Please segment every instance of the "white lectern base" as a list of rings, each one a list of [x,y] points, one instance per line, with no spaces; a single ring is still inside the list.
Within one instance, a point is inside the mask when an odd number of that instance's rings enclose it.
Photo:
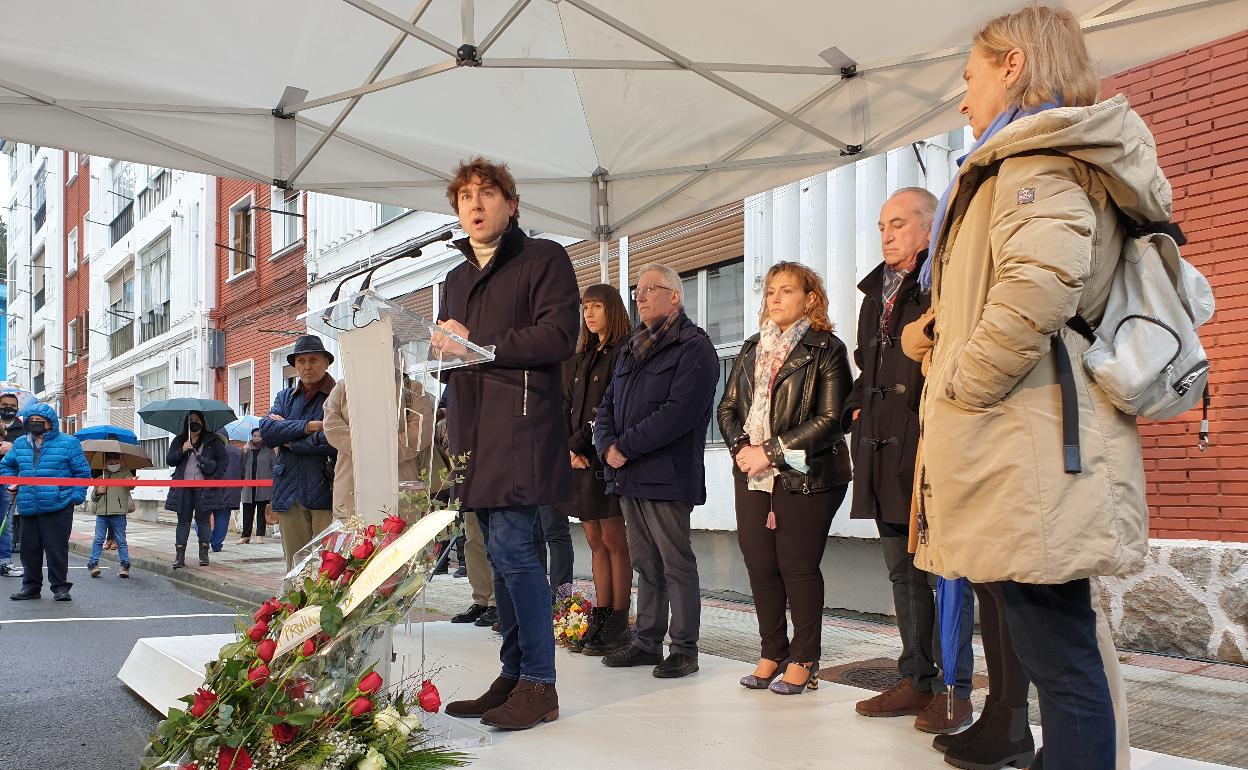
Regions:
[[[865,770],[894,767],[948,769],[941,756],[930,747],[930,737],[914,731],[911,719],[866,719],[854,713],[853,702],[871,695],[870,691],[823,683],[817,692],[787,697],[741,688],[736,680],[751,668],[748,664],[702,654],[699,673],[681,680],[655,680],[648,668],[606,669],[597,659],[557,650],[561,719],[526,732],[506,733],[440,715],[428,723],[440,742],[468,750],[479,767],[506,767],[512,770],[549,770],[553,766],[611,768],[829,768]],[[118,677],[161,711],[202,684],[202,667],[232,635],[140,639]],[[425,624],[426,663],[445,701],[478,696],[498,674],[499,637],[483,628],[440,622]],[[412,623],[409,637],[403,624],[394,629],[394,648],[399,657],[391,672],[417,676],[420,663],[421,626]],[[1216,770],[1222,766],[1134,749],[1132,767],[1138,770]]]

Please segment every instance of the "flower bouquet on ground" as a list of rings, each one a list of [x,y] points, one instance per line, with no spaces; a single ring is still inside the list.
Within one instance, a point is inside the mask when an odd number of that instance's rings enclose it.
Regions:
[[[427,544],[454,518],[454,511],[430,507],[414,525],[393,514],[379,525],[364,525],[361,520],[336,521],[308,547],[284,582],[282,596],[269,599],[246,621],[237,622],[240,637],[222,648],[217,659],[207,664],[203,686],[183,699],[187,709],[173,708],[151,737],[140,767],[185,770],[394,770],[461,766],[468,757],[430,744],[418,714],[441,708],[437,688],[429,679],[386,683],[374,668],[382,657],[389,660],[386,630],[403,619],[425,582],[429,565]]]
[[[574,587],[570,582],[559,587],[556,591],[556,599],[553,609],[553,623],[556,643],[564,647],[582,638],[588,629],[589,618],[594,605],[592,601],[582,592]]]

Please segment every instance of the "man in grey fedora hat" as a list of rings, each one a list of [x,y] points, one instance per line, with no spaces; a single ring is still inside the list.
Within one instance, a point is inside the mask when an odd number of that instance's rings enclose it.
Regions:
[[[261,437],[267,446],[280,449],[273,471],[272,509],[277,513],[287,570],[293,567],[293,556],[332,521],[333,465],[338,451],[327,441],[324,431],[324,404],[335,385],[335,379],[326,372],[335,359],[316,335],[299,336],[287,362],[296,369],[298,383],[278,394],[268,415],[260,422]]]

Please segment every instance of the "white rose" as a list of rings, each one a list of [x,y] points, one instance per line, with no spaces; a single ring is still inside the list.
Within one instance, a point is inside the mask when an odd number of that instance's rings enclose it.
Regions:
[[[374,717],[374,725],[378,730],[383,731],[398,729],[401,718],[402,718],[398,711],[392,706],[387,706],[386,708],[376,713]]]
[[[420,718],[417,714],[410,714],[402,718],[401,723],[405,735],[412,731],[418,731],[424,728],[423,727]]]
[[[383,755],[378,752],[375,748],[370,747],[367,753],[356,765],[356,770],[386,770],[387,764]]]

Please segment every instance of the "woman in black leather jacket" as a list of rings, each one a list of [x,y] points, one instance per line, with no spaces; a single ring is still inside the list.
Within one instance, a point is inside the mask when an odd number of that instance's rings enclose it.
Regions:
[[[852,473],[839,415],[853,384],[845,345],[834,334],[827,314],[828,298],[819,275],[804,265],[781,261],[768,270],[760,332],[745,342],[727,382],[717,413],[721,432],[733,454],[738,539],[750,578],[762,643],[762,655],[754,673],[741,679],[743,687],[796,695],[817,686],[824,585],[820,562],[833,517],[845,496]],[[788,639],[785,605],[790,606],[794,627],[792,642]]]

